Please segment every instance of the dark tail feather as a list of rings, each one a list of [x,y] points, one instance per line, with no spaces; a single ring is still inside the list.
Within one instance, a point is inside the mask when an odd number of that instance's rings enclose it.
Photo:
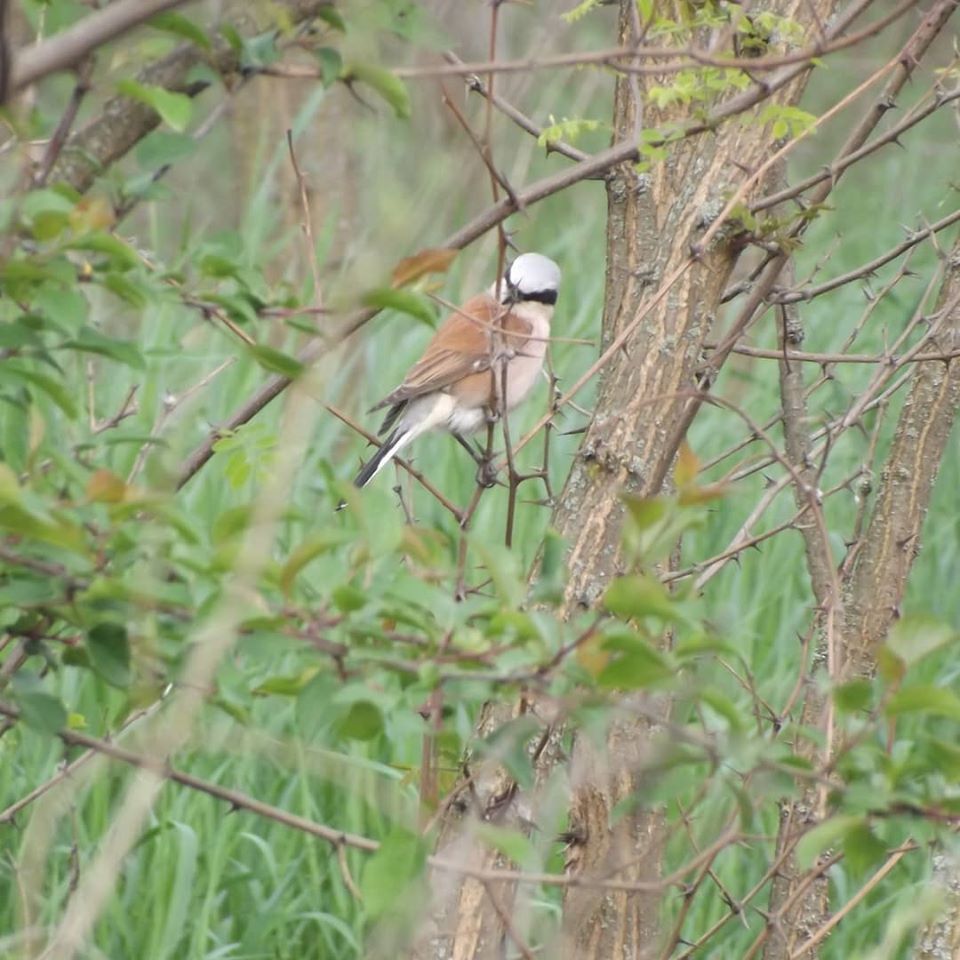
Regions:
[[[378,431],[381,435],[390,430],[400,415],[407,408],[408,401],[404,400],[391,406],[387,414]]]
[[[354,480],[354,485],[358,488],[363,488],[376,474],[385,460],[389,458],[403,436],[399,429],[393,431],[383,442],[380,448],[360,470]]]

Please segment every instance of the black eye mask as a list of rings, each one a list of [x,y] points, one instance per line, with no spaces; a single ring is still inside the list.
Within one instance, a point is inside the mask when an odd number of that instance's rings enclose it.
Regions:
[[[521,294],[517,292],[518,299],[525,301],[533,301],[549,305],[554,305],[557,300],[557,290],[551,289]]]

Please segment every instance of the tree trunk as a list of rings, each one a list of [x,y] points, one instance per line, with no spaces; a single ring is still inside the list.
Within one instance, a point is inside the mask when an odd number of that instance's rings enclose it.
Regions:
[[[645,174],[626,163],[608,178],[607,278],[602,340],[606,347],[645,309],[643,321],[602,371],[594,415],[555,512],[552,523],[569,544],[566,613],[594,606],[610,579],[621,571],[622,493],[650,495],[661,489],[686,429],[690,393],[698,389],[697,368],[739,250],[729,233],[720,232],[666,294],[650,308],[651,299],[665,278],[682,266],[747,172],[755,169],[769,156],[770,136],[760,124],[732,121],[707,136],[671,143],[667,158]],[[650,735],[649,725],[631,718],[612,724],[604,751],[577,735],[570,759],[559,748],[559,734],[546,726],[537,760],[537,785],[549,782],[554,765],[565,761],[570,785],[569,868],[588,882],[568,888],[564,903],[562,947],[554,954],[574,958],[645,957],[656,953],[658,897],[634,892],[603,892],[589,886],[591,876],[638,882],[659,878],[662,846],[662,822],[657,810],[640,810],[612,821],[615,806],[636,794]],[[453,889],[445,877],[445,894],[417,955],[472,960],[498,956],[519,931],[504,930],[502,914],[513,914],[513,891],[500,887],[494,904],[481,883],[468,879]],[[458,797],[445,821],[440,850],[479,867],[496,867],[501,857],[472,843],[460,815],[469,810],[479,820],[499,819],[536,806],[536,798],[520,798],[518,785],[497,764],[488,764],[458,789]],[[650,86],[672,84],[673,78],[619,76],[615,91],[614,140],[638,140],[642,129],[657,128],[686,118],[683,106],[657,110],[645,96]],[[776,4],[777,12],[805,23],[814,15],[824,22],[831,12],[831,0],[789,0]],[[478,729],[482,736],[526,710],[543,713],[539,705],[490,705]],[[634,41],[636,5],[632,0],[621,0],[618,41],[624,45]],[[775,103],[795,103],[806,80],[805,73],[775,94]],[[709,37],[695,38],[706,47]]]
[[[845,675],[868,676],[875,670],[877,652],[899,614],[910,570],[920,549],[920,536],[934,484],[960,409],[960,362],[927,361],[919,365],[899,418],[892,448],[883,470],[876,504],[868,527],[861,540],[848,587],[844,628]],[[960,871],[955,858],[941,852],[934,855],[934,880],[943,888],[946,904],[941,918],[920,934],[916,956],[921,960],[960,956]],[[951,353],[960,349],[960,238],[945,259],[946,272],[931,323],[936,331],[930,345],[931,352]]]
[[[875,655],[899,609],[929,497],[956,412],[956,364],[922,363],[897,426],[894,443],[882,476],[880,493],[867,528],[852,546],[854,561],[844,563],[842,584],[837,582],[831,555],[810,529],[803,532],[816,605],[820,644],[810,674],[830,663],[832,681],[873,674]],[[783,806],[777,840],[777,858],[782,861],[772,885],[768,911],[769,936],[764,953],[765,960],[787,960],[799,946],[822,926],[829,916],[828,881],[821,873],[812,879],[798,868],[793,852],[797,839],[826,815],[826,792],[809,786],[797,801]],[[859,148],[878,121],[877,106],[894,101],[957,7],[957,0],[939,0],[906,42],[896,67],[876,104],[852,132],[843,152]],[[957,285],[955,248],[943,286],[938,307],[937,341],[946,351],[956,344]],[[793,463],[803,463],[804,447],[794,434],[805,419],[803,408],[793,409],[801,396],[781,362],[781,380],[788,454]],[[819,728],[830,738],[830,701],[811,675],[800,721],[801,727]],[[832,634],[835,662],[831,663],[826,635]],[[814,761],[810,747],[798,745],[799,753]],[[824,618],[831,617],[830,630],[825,629]]]

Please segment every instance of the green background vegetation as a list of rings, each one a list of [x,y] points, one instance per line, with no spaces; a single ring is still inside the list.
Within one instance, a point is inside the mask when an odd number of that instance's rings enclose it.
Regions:
[[[103,661],[71,663],[56,644],[37,645],[22,672],[65,705],[75,727],[103,737],[175,676],[192,629],[132,600],[137,590],[194,611],[199,624],[221,595],[250,506],[274,462],[281,405],[275,404],[220,445],[217,455],[178,495],[164,493],[184,456],[269,374],[225,329],[183,300],[219,296],[232,318],[263,343],[292,354],[307,335],[278,318],[243,318],[257,302],[293,306],[313,296],[291,181],[283,127],[270,104],[286,80],[256,79],[231,95],[230,114],[194,147],[167,125],[145,141],[97,188],[114,197],[137,190],[166,159],[185,154],[116,230],[131,252],[87,249],[96,277],[84,286],[23,280],[30,311],[57,317],[58,331],[40,331],[50,347],[88,327],[110,342],[53,350],[67,397],[22,380],[0,384],[0,448],[39,516],[58,500],[71,521],[97,528],[84,542],[115,557],[99,574],[101,594],[72,629],[87,630],[98,601],[106,622],[124,622],[134,653],[119,686]],[[350,618],[328,632],[344,640],[401,607],[431,639],[468,617],[449,592],[457,542],[456,521],[420,489],[412,507],[426,530],[426,565],[448,579],[425,583],[400,562],[406,548],[388,472],[341,515],[331,511],[366,448],[320,405],[332,401],[372,429],[364,411],[397,383],[431,334],[426,323],[388,309],[319,363],[306,388],[316,400],[313,426],[264,582],[271,609],[240,638],[217,674],[217,689],[176,766],[311,819],[379,840],[416,825],[423,722],[415,710],[432,688],[418,652],[371,643],[367,664],[344,681],[305,639],[287,636],[275,616],[287,602],[302,610],[332,610]],[[198,793],[167,784],[97,926],[89,957],[288,958],[362,956],[371,917],[348,889],[329,846]],[[400,119],[375,93],[364,106],[341,85],[302,84],[285,99],[301,165],[318,194],[317,251],[325,303],[334,311],[354,307],[368,289],[384,286],[397,259],[438,242],[489,201],[486,172],[443,108],[436,83],[413,81],[411,119]],[[726,566],[699,597],[683,597],[683,611],[723,643],[723,653],[690,669],[717,704],[690,702],[690,713],[728,752],[720,772],[701,760],[668,770],[650,789],[678,823],[678,804],[699,797],[696,836],[710,838],[737,804],[733,771],[750,768],[755,703],[783,703],[796,681],[811,607],[800,536],[788,532]],[[939,116],[856,168],[831,197],[832,212],[812,226],[797,259],[798,276],[844,274],[899,241],[902,228],[937,219],[954,206],[956,129],[950,116]],[[13,951],[22,918],[18,868],[38,855],[44,874],[38,924],[55,923],[74,881],[105,834],[131,771],[97,760],[56,805],[37,804],[0,829],[0,952]],[[539,204],[509,222],[516,246],[549,254],[565,271],[555,333],[598,341],[603,304],[606,203],[602,183],[586,181]],[[453,45],[465,59],[483,57],[482,11],[369,2],[345,11],[347,32],[331,39],[345,61],[402,64]],[[904,610],[951,624],[958,620],[955,443],[944,463]],[[471,599],[480,642],[503,629],[490,606],[514,607],[545,535],[549,509],[522,503],[511,556],[501,547],[506,492],[488,493],[475,519],[473,543],[503,571],[496,600]],[[535,118],[610,118],[612,82],[603,70],[503,76],[497,89]],[[829,939],[824,957],[862,957],[924,899],[923,862],[906,860]],[[564,26],[548,3],[505,9],[501,55],[610,44],[612,14],[604,10]],[[162,415],[166,395],[178,396],[228,357],[237,361],[173,414],[135,483],[161,496],[149,518],[83,497],[94,469],[126,477]],[[58,771],[65,749],[48,734],[18,722],[0,738],[0,806],[13,801]],[[762,471],[736,483],[699,515],[683,539],[683,564],[694,564],[724,549],[765,487]],[[861,283],[800,306],[808,351],[836,351],[866,303]],[[762,421],[778,411],[775,362],[739,357],[725,369],[717,388]],[[891,35],[828,61],[809,89],[803,106],[818,115],[854,77],[864,77],[898,41]],[[526,183],[565,164],[495,115],[494,156],[513,183]],[[415,461],[453,502],[464,504],[473,490],[473,466],[447,437],[421,441]],[[916,305],[925,280],[907,279],[885,298],[855,345],[858,353],[880,352]],[[489,684],[464,680],[448,703],[442,759],[448,784]],[[0,574],[0,623],[8,628],[27,606],[68,607],[57,582]],[[497,259],[492,235],[457,258],[438,292],[454,302],[490,283]],[[710,409],[696,420],[689,443],[703,463],[745,437],[744,423],[728,411]],[[872,373],[866,365],[844,367],[813,397],[815,418],[843,410]],[[740,891],[769,864],[767,847],[731,851],[716,864],[720,879]],[[549,466],[559,491],[586,417],[570,409],[559,421]],[[503,673],[536,663],[564,634],[544,616],[537,637],[496,661]],[[956,717],[899,726],[899,765],[916,759],[914,737],[956,741]],[[71,83],[61,76],[44,86],[28,123],[35,136],[49,135]],[[287,597],[278,574],[296,546],[329,532],[332,544],[303,569]],[[870,437],[850,431],[821,484],[828,489],[862,463]],[[592,346],[558,343],[551,353],[563,387],[596,357]],[[843,119],[810,139],[791,172],[814,170],[844,133]],[[918,664],[910,682],[956,687],[956,661],[945,651]],[[98,434],[87,423],[87,370],[92,370],[95,416],[108,419],[136,384],[137,413]],[[718,934],[709,956],[738,957],[755,936],[755,916]],[[123,47],[129,68],[170,48],[170,35],[147,29]],[[861,859],[830,872],[839,903],[855,891],[872,856],[868,839]],[[928,834],[929,825],[891,818],[875,828],[882,848]],[[721,898],[700,896],[688,916],[687,928],[700,934],[728,911]],[[88,576],[96,557],[49,543],[37,552]],[[840,530],[858,507],[852,490],[830,498],[826,514]],[[519,433],[547,409],[545,387],[514,422]],[[217,87],[195,102],[188,132],[225,96]],[[863,786],[881,792],[881,761],[865,751]],[[352,877],[370,885],[368,854],[346,851]],[[769,529],[795,512],[786,493],[762,522]],[[6,202],[7,230],[31,217],[29,205]],[[910,263],[924,279],[937,253],[926,243]],[[776,809],[769,803],[753,824],[757,833],[774,833]],[[689,857],[689,841],[679,829],[669,852],[676,864]],[[535,908],[556,917],[558,891],[545,888]],[[753,345],[775,346],[773,323],[757,328]],[[609,133],[601,129],[578,142],[583,149],[605,146]],[[412,676],[383,664],[392,654],[413,664]],[[751,679],[752,693],[719,664],[723,660]],[[704,480],[719,480],[735,461],[724,460]],[[523,463],[537,466],[539,443],[524,451]],[[482,123],[481,101],[470,101],[467,115]],[[16,176],[15,154],[7,153],[6,183]],[[559,870],[563,855],[553,848],[545,867]],[[6,322],[19,310],[8,297],[2,306]],[[908,955],[890,933],[890,957]],[[335,332],[334,317],[320,315],[316,325]],[[56,203],[40,198],[33,221]],[[876,291],[895,263],[868,284]],[[82,114],[97,113],[99,90]],[[521,495],[541,496],[535,481]],[[590,409],[590,387],[577,400]]]

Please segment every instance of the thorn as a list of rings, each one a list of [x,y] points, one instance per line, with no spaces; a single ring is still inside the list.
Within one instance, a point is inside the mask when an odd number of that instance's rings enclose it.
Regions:
[[[357,93],[352,79],[347,78],[342,80],[351,96],[363,106],[372,112],[377,113],[373,106]]]

